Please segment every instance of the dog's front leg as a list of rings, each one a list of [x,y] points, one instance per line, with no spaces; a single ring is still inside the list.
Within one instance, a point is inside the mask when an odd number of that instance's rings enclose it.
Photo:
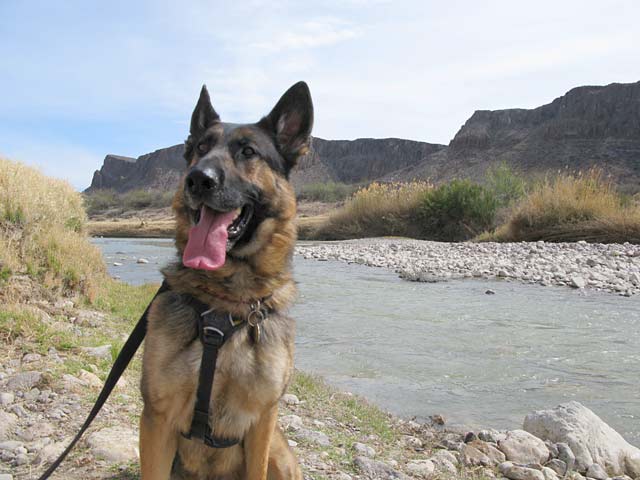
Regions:
[[[278,408],[276,404],[265,411],[254,425],[250,429],[245,438],[244,446],[246,470],[246,480],[266,480],[271,442],[276,425],[278,413]]]
[[[172,423],[163,415],[151,412],[146,406],[141,416],[140,433],[141,480],[168,480],[170,477],[172,465],[177,448],[178,437],[171,427]]]

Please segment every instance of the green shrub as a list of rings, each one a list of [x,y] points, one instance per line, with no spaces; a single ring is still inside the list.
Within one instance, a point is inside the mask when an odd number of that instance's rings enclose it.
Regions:
[[[494,195],[499,207],[505,207],[510,205],[514,202],[525,196],[527,189],[527,182],[512,169],[505,161],[489,168],[486,173],[485,182],[487,189],[491,191]]]
[[[297,200],[313,201],[329,203],[341,201],[349,197],[355,192],[358,187],[354,185],[350,185],[336,182],[325,182],[323,183],[314,183],[303,185],[298,189],[297,196]]]
[[[446,241],[459,241],[471,238],[481,232],[492,227],[498,206],[498,202],[494,193],[487,188],[468,180],[455,180],[426,192],[419,208],[419,216],[424,238]]]

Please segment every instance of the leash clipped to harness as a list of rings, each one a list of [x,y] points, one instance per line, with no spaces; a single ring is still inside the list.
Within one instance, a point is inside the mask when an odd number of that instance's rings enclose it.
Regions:
[[[198,328],[199,338],[203,346],[203,350],[195,408],[190,431],[183,437],[201,440],[205,445],[215,448],[226,448],[238,444],[241,440],[216,438],[213,434],[209,424],[209,406],[218,352],[224,343],[238,330],[247,324],[251,328],[250,335],[255,344],[261,340],[261,324],[272,310],[264,306],[264,301],[258,301],[250,306],[250,311],[246,318],[234,318],[228,313],[215,312],[206,305],[192,297],[190,302],[199,314]],[[149,310],[156,296],[171,289],[165,280],[146,309],[119,353],[100,393],[88,416],[78,432],[67,447],[37,480],[46,480],[51,476],[77,443],[98,414],[143,341],[147,330]]]

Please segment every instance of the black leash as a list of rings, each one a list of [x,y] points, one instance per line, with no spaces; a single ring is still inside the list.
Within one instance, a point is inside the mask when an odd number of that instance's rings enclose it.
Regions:
[[[90,425],[103,406],[122,374],[125,370],[144,339],[147,328],[147,318],[153,299],[146,309],[119,353],[100,393],[93,407],[79,431],[68,446],[62,453],[39,478],[39,480],[46,480],[53,473],[66,457],[80,439],[83,434]],[[164,281],[154,298],[154,299],[160,294],[170,289],[168,284]]]

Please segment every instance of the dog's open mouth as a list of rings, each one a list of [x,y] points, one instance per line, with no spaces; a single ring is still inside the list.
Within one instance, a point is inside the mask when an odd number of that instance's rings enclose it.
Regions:
[[[244,207],[228,212],[218,212],[205,205],[195,212],[193,217],[194,223],[189,232],[189,238],[183,254],[183,264],[190,268],[209,270],[215,270],[224,265],[227,254],[246,231],[253,214],[253,206],[247,203]]]

